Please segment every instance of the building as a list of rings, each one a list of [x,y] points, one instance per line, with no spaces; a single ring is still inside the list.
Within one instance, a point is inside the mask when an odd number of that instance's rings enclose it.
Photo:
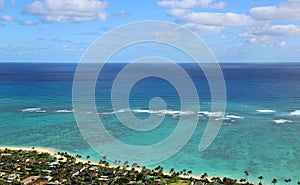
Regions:
[[[10,183],[12,182],[20,176],[17,174],[11,174],[6,177],[7,178],[7,182]]]

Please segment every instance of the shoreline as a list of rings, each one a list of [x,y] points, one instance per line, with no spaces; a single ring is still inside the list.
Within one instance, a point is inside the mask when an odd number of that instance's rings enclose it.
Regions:
[[[66,158],[62,155],[58,154],[59,150],[58,152],[57,149],[53,148],[51,148],[36,146],[29,147],[25,146],[0,146],[0,150],[5,150],[6,148],[12,150],[19,150],[32,151],[36,151],[39,153],[49,153],[49,154],[58,158],[63,157],[61,158]],[[80,162],[85,164],[88,163],[92,165],[102,165],[104,164],[99,164],[98,162],[81,158],[79,158],[70,153],[66,151],[68,154],[73,156],[76,158],[76,162]],[[201,175],[193,174],[186,176],[182,175],[178,176],[183,179],[188,179],[192,177],[192,178],[197,180],[201,180]],[[211,182],[214,177],[224,178],[224,176],[209,176],[209,175],[205,178]],[[124,166],[122,165],[114,165],[110,163],[109,164],[108,168],[116,168],[119,166]],[[172,176],[171,175],[169,172],[164,171],[163,174],[168,176]],[[141,170],[142,172],[142,167],[135,167],[136,170],[140,172]],[[130,166],[125,169],[129,170],[133,167]]]
[[[37,151],[39,153],[48,153],[53,156],[58,157],[60,157],[65,158],[61,155],[59,155],[57,149],[53,148],[42,147],[38,146],[39,147],[34,146],[30,147],[24,146],[0,146],[0,150],[4,150],[6,148],[12,150],[20,150],[33,151]],[[68,154],[74,156],[76,158],[76,162],[89,163],[93,165],[98,165],[100,164],[94,161],[81,158],[79,158],[68,152]],[[109,166],[112,167],[116,167],[110,164]]]

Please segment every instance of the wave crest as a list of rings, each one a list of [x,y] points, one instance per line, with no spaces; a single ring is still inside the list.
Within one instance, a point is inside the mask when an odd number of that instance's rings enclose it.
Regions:
[[[290,113],[292,115],[300,115],[300,110],[296,110]]]
[[[40,113],[44,113],[47,111],[42,109],[42,108],[27,108],[20,110],[23,112]]]
[[[262,109],[260,110],[256,110],[256,112],[263,113],[273,113],[277,112],[274,110],[266,109]]]
[[[289,123],[293,122],[292,121],[284,119],[279,119],[272,121],[277,124]]]

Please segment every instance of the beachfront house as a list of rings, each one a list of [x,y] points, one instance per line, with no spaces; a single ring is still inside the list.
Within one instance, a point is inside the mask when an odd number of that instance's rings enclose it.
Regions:
[[[6,177],[7,178],[7,182],[10,183],[12,182],[20,176],[17,174],[11,174]]]

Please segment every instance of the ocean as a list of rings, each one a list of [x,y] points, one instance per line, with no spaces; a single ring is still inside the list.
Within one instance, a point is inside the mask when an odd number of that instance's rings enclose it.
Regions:
[[[300,127],[300,63],[222,63],[221,66],[226,84],[227,96],[226,114],[221,129],[213,143],[204,151],[199,151],[199,142],[210,116],[211,100],[209,85],[205,76],[196,64],[180,64],[193,81],[198,93],[200,104],[200,109],[197,127],[188,143],[175,155],[164,161],[148,166],[152,168],[161,164],[167,172],[172,168],[178,171],[185,169],[192,171],[194,175],[200,175],[205,172],[212,176],[226,176],[239,179],[244,178],[244,170],[249,172],[249,181],[260,182],[257,178],[261,174],[264,178],[263,183],[271,184],[272,178],[277,178],[280,184],[284,184],[284,179],[290,178],[294,181],[298,181],[300,177],[300,139],[299,135]],[[0,146],[37,146],[54,148],[58,151],[63,151],[84,156],[90,155],[92,160],[99,161],[102,157],[90,147],[81,134],[76,123],[72,103],[72,83],[77,64],[57,63],[0,63]],[[153,114],[165,116],[161,124],[151,131],[139,132],[126,128],[115,115],[116,112],[125,112],[130,110],[114,110],[111,101],[111,91],[115,77],[126,64],[109,63],[105,65],[99,76],[95,90],[97,110],[97,114],[112,135],[125,143],[140,146],[153,144],[162,140],[172,133],[181,115],[185,113],[180,108],[181,104],[178,92],[175,87],[167,81],[154,76],[145,78],[137,82],[131,90],[129,98],[130,109],[137,118],[144,119]],[[168,109],[149,111],[149,101],[155,97],[162,97]],[[167,64],[160,69],[169,73]],[[85,114],[95,114],[90,111]]]

